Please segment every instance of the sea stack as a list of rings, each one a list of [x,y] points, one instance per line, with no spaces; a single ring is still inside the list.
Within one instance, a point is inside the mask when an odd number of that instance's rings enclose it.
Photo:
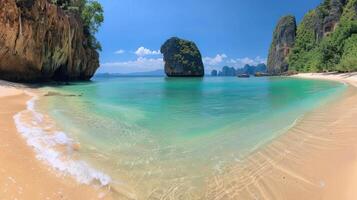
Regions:
[[[176,37],[172,37],[165,42],[161,47],[161,53],[163,54],[163,58],[165,63],[165,72],[167,76],[172,77],[200,77],[204,76],[204,67],[201,54],[199,50],[194,42],[182,39]]]
[[[48,81],[55,80],[60,81],[83,80],[87,80],[91,78],[99,66],[99,55],[96,50],[90,44],[91,37],[84,31],[84,27],[79,13],[64,10],[55,4],[47,0],[1,0],[0,13],[0,78],[11,81],[28,82]]]
[[[296,36],[296,32],[297,26],[295,16],[285,16],[281,18],[277,25],[273,35],[273,38],[268,57],[268,73],[274,75],[278,75],[283,73],[288,70],[288,63],[287,59],[290,52],[294,45]]]

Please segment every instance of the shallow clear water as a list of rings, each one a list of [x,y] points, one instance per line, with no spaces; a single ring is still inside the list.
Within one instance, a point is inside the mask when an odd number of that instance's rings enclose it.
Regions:
[[[44,97],[39,103],[41,109],[45,109],[56,122],[58,127],[81,144],[80,157],[111,176],[115,185],[128,196],[144,199],[161,197],[174,189],[176,196],[186,199],[203,197],[206,183],[209,177],[223,172],[225,167],[243,160],[245,156],[286,131],[290,127],[304,114],[320,104],[332,99],[335,93],[344,91],[345,85],[327,81],[305,80],[290,78],[252,78],[248,79],[228,78],[209,78],[199,79],[193,78],[131,77],[129,78],[98,78],[88,83],[79,83],[66,86],[44,88],[45,91],[56,91],[62,94],[73,94],[81,96],[57,96]]]

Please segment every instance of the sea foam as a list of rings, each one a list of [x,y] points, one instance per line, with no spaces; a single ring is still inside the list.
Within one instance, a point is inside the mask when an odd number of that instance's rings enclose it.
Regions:
[[[35,103],[38,99],[38,96],[29,92],[25,92],[32,97],[27,103],[27,109],[18,113],[13,117],[18,131],[26,140],[28,145],[32,147],[36,154],[36,158],[48,164],[53,168],[61,173],[75,177],[79,183],[90,184],[94,182],[99,182],[102,186],[107,185],[111,182],[111,178],[104,173],[93,168],[85,161],[73,159],[71,155],[73,152],[73,139],[67,136],[64,132],[51,130],[52,123],[46,121],[44,115],[35,110]],[[62,151],[58,148],[65,146],[68,151]]]

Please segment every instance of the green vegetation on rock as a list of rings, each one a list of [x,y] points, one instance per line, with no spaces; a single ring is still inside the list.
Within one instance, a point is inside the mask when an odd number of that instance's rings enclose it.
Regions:
[[[291,37],[292,33],[282,31],[282,22],[286,21],[286,17],[283,17],[278,24],[274,34],[273,40],[269,54],[268,64],[269,68],[269,72],[273,74],[277,72],[295,71],[300,72],[316,72],[333,71],[348,72],[357,70],[357,64],[356,60],[357,48],[356,36],[357,32],[357,0],[324,0],[320,6],[306,14],[302,21],[298,26],[296,32],[296,37],[292,42]],[[286,42],[278,38],[290,36],[291,49],[288,54],[284,53],[286,49],[290,49]],[[276,37],[278,33],[281,37]]]
[[[357,0],[325,0],[318,8],[308,13],[298,27],[296,39],[294,47],[288,58],[289,70],[301,72],[314,72],[333,71],[348,72],[357,70]]]
[[[165,73],[169,76],[204,76],[204,68],[201,54],[195,43],[187,40],[181,39],[176,37],[172,37],[165,42],[161,47],[161,52],[164,56],[165,66]]]
[[[81,17],[84,27],[84,32],[88,37],[89,41],[89,45],[93,48],[100,50],[102,49],[100,44],[96,39],[94,36],[97,33],[100,26],[104,20],[103,8],[100,3],[96,0],[51,0],[52,3],[55,4],[64,10],[70,12],[78,13]],[[22,0],[17,0],[20,1]]]
[[[89,40],[92,47],[99,50],[103,50],[100,44],[96,39],[94,36],[97,33],[100,26],[104,20],[103,9],[100,3],[95,0],[80,0],[84,3],[81,5],[84,5],[82,10],[81,12],[81,16],[85,26],[85,28],[89,33]]]
[[[337,66],[337,70],[340,71],[350,72],[353,71],[357,71],[357,34],[353,34],[350,38],[348,38],[345,42],[343,53],[340,60],[339,64]]]
[[[316,53],[315,49],[317,41],[316,40],[314,26],[314,19],[316,15],[316,11],[310,11],[304,18],[300,25],[298,26],[296,35],[297,35],[294,46],[288,59],[289,66],[289,70],[297,70],[310,71],[310,69],[315,67],[316,57]]]

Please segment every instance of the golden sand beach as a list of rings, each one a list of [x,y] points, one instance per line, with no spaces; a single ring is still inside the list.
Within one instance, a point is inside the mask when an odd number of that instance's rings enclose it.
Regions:
[[[90,186],[77,183],[73,178],[61,175],[54,171],[37,159],[35,154],[22,137],[17,131],[14,122],[13,116],[20,111],[26,109],[26,102],[31,98],[23,92],[23,88],[18,89],[12,86],[0,86],[0,164],[0,199],[4,200],[11,199],[27,200],[56,199],[112,199],[103,188],[97,188],[94,186]]]

